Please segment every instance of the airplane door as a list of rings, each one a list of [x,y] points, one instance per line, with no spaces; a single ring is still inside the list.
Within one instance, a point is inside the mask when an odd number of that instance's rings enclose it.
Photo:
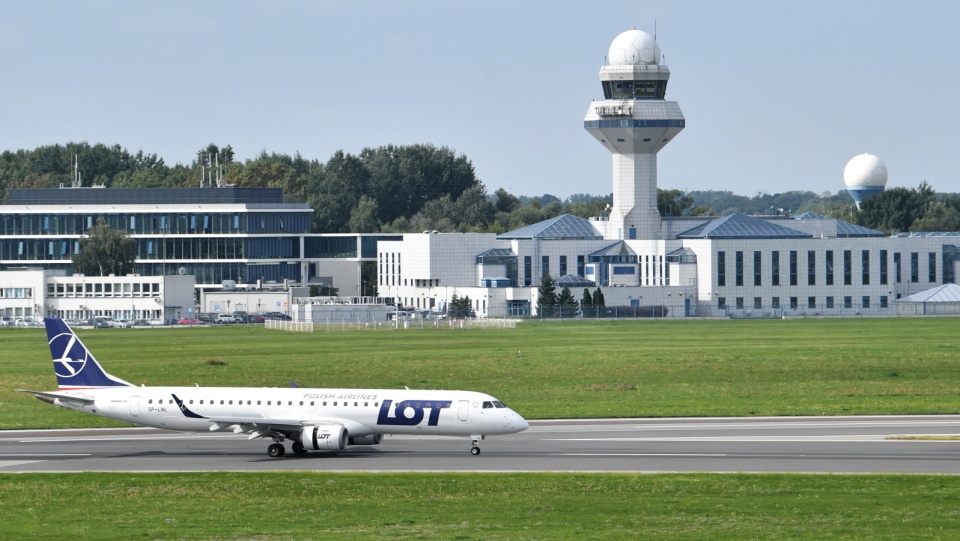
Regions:
[[[459,403],[459,421],[469,421],[470,402],[466,400],[460,400]]]
[[[137,418],[140,414],[140,396],[134,396],[130,398],[130,415]]]

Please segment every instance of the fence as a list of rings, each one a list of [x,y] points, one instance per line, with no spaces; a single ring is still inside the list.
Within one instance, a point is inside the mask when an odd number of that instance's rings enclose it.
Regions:
[[[366,322],[357,320],[323,321],[304,322],[269,320],[264,322],[265,328],[269,329],[296,332],[368,331],[420,330],[425,329],[451,330],[458,329],[514,329],[519,321],[515,319],[501,319],[469,318],[454,320],[433,320],[413,319],[401,321],[375,322]]]

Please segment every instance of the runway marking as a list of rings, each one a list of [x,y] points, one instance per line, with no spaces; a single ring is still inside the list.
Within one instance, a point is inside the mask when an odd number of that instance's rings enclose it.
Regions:
[[[0,454],[0,458],[32,457],[81,457],[92,456],[91,453],[23,453],[18,454],[4,453]]]
[[[887,435],[854,436],[844,435],[835,436],[718,436],[714,437],[702,436],[678,437],[622,437],[600,438],[562,438],[544,439],[544,441],[564,441],[627,442],[746,442],[750,441],[763,442],[801,442],[805,441],[816,442],[889,442],[897,440],[889,440]]]
[[[37,460],[28,460],[18,461],[12,460],[10,461],[0,461],[0,468],[18,466],[40,462],[44,462]]]
[[[725,457],[729,456],[728,454],[706,453],[562,453],[561,456],[591,456],[614,457],[622,456],[633,457],[637,456],[644,457]]]
[[[181,440],[194,439],[199,440],[221,438],[246,438],[246,434],[212,434],[210,435],[172,435],[109,437],[73,438],[66,437],[51,439],[32,439],[18,440],[18,443],[47,443],[70,442],[86,442],[109,441],[138,441],[161,440]]]

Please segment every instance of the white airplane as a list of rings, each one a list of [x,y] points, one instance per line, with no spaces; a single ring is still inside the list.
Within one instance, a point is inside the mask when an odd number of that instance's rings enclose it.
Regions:
[[[377,445],[387,435],[399,434],[408,435],[468,436],[472,439],[471,454],[480,455],[479,442],[489,435],[517,433],[529,427],[524,418],[490,395],[466,391],[364,389],[209,387],[139,387],[107,373],[68,326],[59,318],[45,318],[45,325],[59,387],[55,392],[20,390],[57,406],[144,426],[191,432],[224,431],[249,434],[249,439],[270,438],[275,442],[268,446],[268,456],[281,458],[285,453],[284,440],[291,440],[293,453],[303,454],[311,450],[337,451],[352,445]]]

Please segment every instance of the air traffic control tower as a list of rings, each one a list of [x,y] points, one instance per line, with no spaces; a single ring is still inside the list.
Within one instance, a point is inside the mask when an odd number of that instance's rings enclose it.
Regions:
[[[605,100],[592,102],[584,120],[584,127],[613,154],[613,201],[604,236],[609,239],[662,239],[661,218],[657,206],[657,153],[685,127],[685,120],[677,103],[664,100],[665,92],[670,73],[668,67],[660,64],[661,54],[654,37],[645,32],[634,29],[622,33],[615,38],[610,46],[606,65],[602,66],[599,73]]]

